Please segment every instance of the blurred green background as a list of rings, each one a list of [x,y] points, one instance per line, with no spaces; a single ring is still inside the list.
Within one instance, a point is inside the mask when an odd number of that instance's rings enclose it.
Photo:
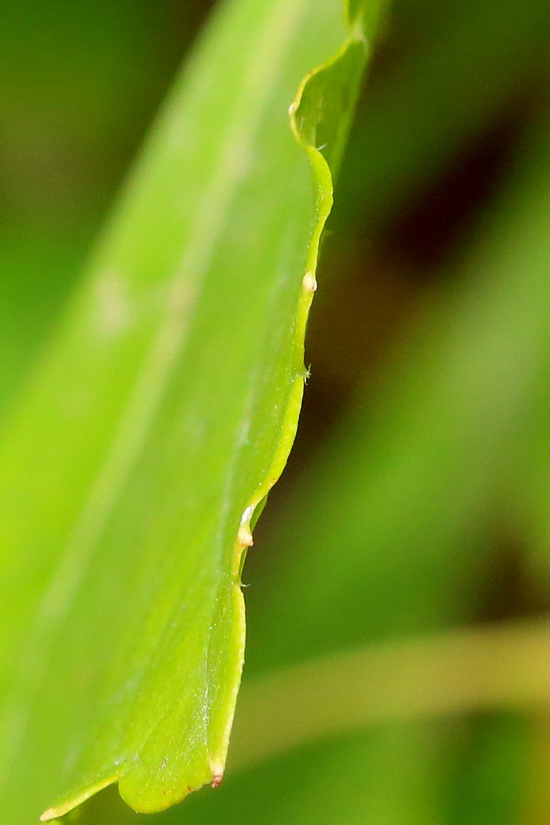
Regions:
[[[389,5],[338,184],[335,209],[326,235],[305,360],[312,367],[296,446],[258,526],[245,571],[249,634],[245,683],[277,667],[343,649],[479,623],[545,615],[550,607],[550,141],[549,78],[550,6],[546,0],[397,0]],[[4,0],[0,7],[0,349],[0,408],[4,416],[73,287],[120,184],[185,53],[213,3],[166,0],[116,0],[111,4]],[[372,825],[442,823],[549,823],[550,727],[547,709],[521,712],[488,711],[425,722],[382,724],[290,752],[272,762],[232,772],[231,758],[222,788],[193,795],[179,808],[151,818],[160,823],[365,823]],[[113,825],[144,819],[125,808],[111,788],[79,811],[82,822]]]

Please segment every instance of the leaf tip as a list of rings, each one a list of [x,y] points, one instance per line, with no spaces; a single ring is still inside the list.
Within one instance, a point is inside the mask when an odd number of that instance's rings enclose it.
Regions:
[[[225,764],[221,760],[218,759],[210,761],[210,769],[212,774],[212,778],[211,787],[214,788],[218,787],[221,783],[223,778],[225,768]]]
[[[106,779],[101,779],[92,785],[88,786],[81,792],[61,799],[56,805],[47,809],[40,817],[40,822],[47,822],[65,815],[80,805],[92,796],[120,779],[120,775],[109,775]]]
[[[223,774],[221,773],[216,773],[213,777],[212,784],[211,782],[211,787],[214,788],[218,787],[221,783],[223,778]]]

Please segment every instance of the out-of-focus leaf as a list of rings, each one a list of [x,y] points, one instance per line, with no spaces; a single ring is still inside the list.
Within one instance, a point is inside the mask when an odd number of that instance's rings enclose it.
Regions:
[[[340,734],[380,723],[496,708],[526,708],[530,703],[547,702],[550,698],[548,655],[550,648],[550,622],[546,618],[541,621],[505,623],[465,629],[403,641],[393,641],[336,654],[275,671],[249,684],[241,699],[242,720],[235,734],[233,747],[235,763],[247,765],[256,757],[261,760],[324,736]]]
[[[525,803],[529,771],[532,764],[532,726],[528,718],[530,710],[528,704],[522,714],[502,711],[476,716],[472,721],[469,739],[463,743],[460,769],[456,776],[453,789],[455,797],[450,799],[451,814],[448,820],[454,825],[460,825],[466,822],[476,825],[515,825],[523,820],[521,815],[527,807]],[[524,671],[524,665],[519,663],[519,669]],[[543,661],[547,654],[541,650]]]
[[[366,54],[360,29],[346,29],[338,0],[235,0],[221,7],[175,90],[82,287],[9,422],[0,447],[2,602],[6,617],[1,642],[2,733],[0,763],[2,816],[13,825],[26,825],[58,791],[66,790],[42,818],[58,817],[109,783],[118,781],[122,796],[140,812],[164,809],[206,782],[221,780],[242,664],[244,625],[240,572],[255,510],[281,472],[293,440],[304,383],[303,335],[314,288],[318,242],[332,199],[328,160],[337,165]],[[288,124],[288,107],[304,74],[335,53],[339,54],[303,83],[293,107],[294,139]],[[313,164],[316,184],[312,187],[304,145]]]
[[[31,232],[27,228],[25,232],[14,229],[3,232],[0,238],[0,286],[2,293],[2,301],[0,307],[0,349],[2,356],[0,363],[0,420],[6,416],[19,387],[23,385],[25,373],[36,354],[37,341],[44,340],[51,331],[56,317],[74,279],[74,270],[82,266],[84,243],[72,233],[69,239],[56,236],[50,238]],[[39,264],[40,279],[36,278],[37,260]]]
[[[360,109],[357,125],[363,139],[353,143],[345,161],[340,200],[344,207],[342,214],[349,223],[358,220],[366,227],[375,227],[393,210],[405,204],[418,187],[428,186],[455,156],[466,149],[471,141],[491,127],[515,98],[542,83],[541,70],[547,59],[547,45],[550,34],[550,9],[546,0],[504,0],[497,6],[472,0],[438,3],[439,13],[426,12],[426,3],[401,3],[402,10],[407,11],[420,30],[405,30],[398,35],[407,47],[402,59],[386,66],[382,81],[367,95],[367,104]]]
[[[5,0],[0,5],[0,112],[2,155],[0,166],[0,284],[2,299],[0,306],[0,417],[4,416],[48,335],[82,272],[88,250],[147,124],[175,69],[193,29],[193,18],[204,13],[203,4],[159,3],[136,5],[135,0],[117,0],[116,4],[93,0],[84,4],[65,3],[54,8],[47,0]]]

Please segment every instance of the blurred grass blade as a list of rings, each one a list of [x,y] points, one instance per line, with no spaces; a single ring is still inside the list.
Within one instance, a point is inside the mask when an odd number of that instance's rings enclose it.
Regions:
[[[235,0],[221,7],[168,103],[88,276],[7,427],[0,448],[2,600],[9,621],[2,627],[0,805],[5,822],[27,825],[63,786],[67,790],[44,815],[45,820],[64,813],[107,784],[118,781],[122,796],[139,812],[166,808],[206,782],[221,781],[242,663],[244,623],[239,575],[255,509],[280,474],[294,436],[304,383],[303,335],[314,288],[319,237],[331,203],[331,175],[322,151],[337,164],[366,56],[361,30],[346,28],[339,0]],[[297,142],[289,129],[288,108],[302,77],[339,50],[337,56],[301,86],[292,113]],[[317,177],[314,188],[303,145],[322,134],[323,145],[307,147]]]
[[[428,14],[423,3],[402,5],[401,12],[409,13],[417,28],[410,36],[401,34],[407,44],[400,59],[386,67],[382,83],[370,91],[367,106],[361,108],[358,121],[364,139],[353,144],[344,164],[350,171],[344,175],[340,199],[345,198],[348,221],[361,221],[371,231],[409,199],[419,187],[429,186],[445,168],[478,137],[502,122],[503,113],[509,117],[510,105],[527,88],[536,86],[535,80],[545,62],[550,31],[550,15],[547,0],[500,0],[498,20],[493,5],[472,0],[437,5]],[[354,206],[363,203],[359,213]]]
[[[240,722],[236,727],[233,757],[237,765],[242,767],[274,756],[315,739],[340,734],[384,722],[460,713],[490,708],[521,709],[533,704],[545,707],[550,703],[550,623],[545,619],[465,629],[403,641],[391,641],[361,649],[341,652],[322,658],[281,669],[249,683],[243,690]]]

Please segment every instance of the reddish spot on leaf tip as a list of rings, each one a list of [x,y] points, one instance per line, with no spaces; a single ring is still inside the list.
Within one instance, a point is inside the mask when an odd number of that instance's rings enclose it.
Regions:
[[[223,776],[222,774],[217,774],[213,776],[212,787],[214,788],[218,787],[221,783]]]

